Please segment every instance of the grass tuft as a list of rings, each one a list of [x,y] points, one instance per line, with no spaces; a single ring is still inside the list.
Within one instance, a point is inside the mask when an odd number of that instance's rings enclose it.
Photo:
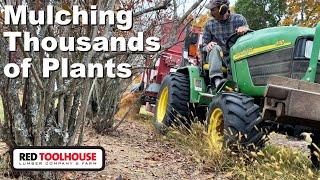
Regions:
[[[218,174],[226,174],[233,179],[316,179],[320,177],[320,172],[312,168],[311,162],[307,156],[301,152],[290,148],[280,147],[269,145],[257,152],[244,153],[238,152],[236,153],[232,152],[228,149],[219,150],[215,146],[210,143],[208,134],[204,125],[200,123],[194,123],[190,129],[186,130],[185,128],[177,127],[170,128],[164,139],[172,142],[178,145],[182,149],[192,156],[192,158],[198,165],[200,171],[208,172],[209,171]]]

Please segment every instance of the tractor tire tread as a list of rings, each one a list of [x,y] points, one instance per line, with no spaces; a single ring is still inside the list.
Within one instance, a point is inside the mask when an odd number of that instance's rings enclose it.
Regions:
[[[209,109],[215,106],[220,106],[223,111],[224,127],[224,137],[225,145],[230,147],[231,149],[236,150],[238,149],[239,145],[245,149],[252,150],[256,150],[262,148],[265,142],[263,138],[265,134],[265,131],[260,131],[259,126],[262,122],[260,114],[260,109],[258,105],[254,104],[254,99],[245,95],[238,93],[222,93],[216,97],[214,101],[210,104]],[[252,147],[246,147],[251,144],[255,145]]]
[[[169,88],[169,92],[168,103],[163,123],[165,123],[163,125],[167,127],[171,126],[173,123],[176,124],[182,123],[186,125],[190,122],[187,122],[190,115],[190,113],[188,105],[190,96],[189,83],[189,76],[178,72],[173,72],[175,73],[171,73],[165,77],[161,85],[160,90],[165,86]],[[161,126],[157,125],[156,128]],[[156,117],[155,120],[156,122]]]

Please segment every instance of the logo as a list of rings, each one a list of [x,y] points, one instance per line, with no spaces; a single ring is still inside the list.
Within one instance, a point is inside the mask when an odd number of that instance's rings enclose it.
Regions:
[[[79,170],[94,171],[99,171],[104,169],[105,165],[105,150],[101,147],[86,147],[75,146],[71,147],[18,147],[13,149],[11,153],[12,157],[12,163],[13,169],[18,170],[64,170],[62,171],[69,170],[75,171]]]

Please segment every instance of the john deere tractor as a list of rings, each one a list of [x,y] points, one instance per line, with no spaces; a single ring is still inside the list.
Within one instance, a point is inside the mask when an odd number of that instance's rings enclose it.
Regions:
[[[228,40],[230,64],[229,70],[225,71],[226,79],[218,88],[212,89],[208,75],[208,65],[203,57],[201,66],[187,66],[178,68],[176,72],[168,74],[162,82],[157,101],[155,117],[155,127],[160,131],[174,124],[183,125],[189,128],[194,118],[195,114],[200,117],[205,115],[203,119],[212,140],[228,147],[239,146],[249,149],[263,147],[265,142],[264,136],[271,131],[275,131],[292,135],[300,135],[300,132],[307,131],[312,133],[314,142],[310,145],[311,153],[311,159],[314,165],[319,167],[316,145],[320,145],[320,64],[319,60],[320,38],[320,22],[316,28],[290,27],[279,27],[269,28],[248,33],[244,36],[232,35]],[[197,42],[197,38],[189,42]]]

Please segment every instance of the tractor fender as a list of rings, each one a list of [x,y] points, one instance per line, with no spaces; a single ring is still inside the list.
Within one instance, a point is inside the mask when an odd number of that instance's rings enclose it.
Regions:
[[[190,84],[190,103],[199,103],[200,95],[200,93],[204,93],[207,92],[207,88],[205,84],[204,78],[200,75],[200,68],[197,66],[187,66],[180,68],[175,71],[183,74],[188,75]]]

